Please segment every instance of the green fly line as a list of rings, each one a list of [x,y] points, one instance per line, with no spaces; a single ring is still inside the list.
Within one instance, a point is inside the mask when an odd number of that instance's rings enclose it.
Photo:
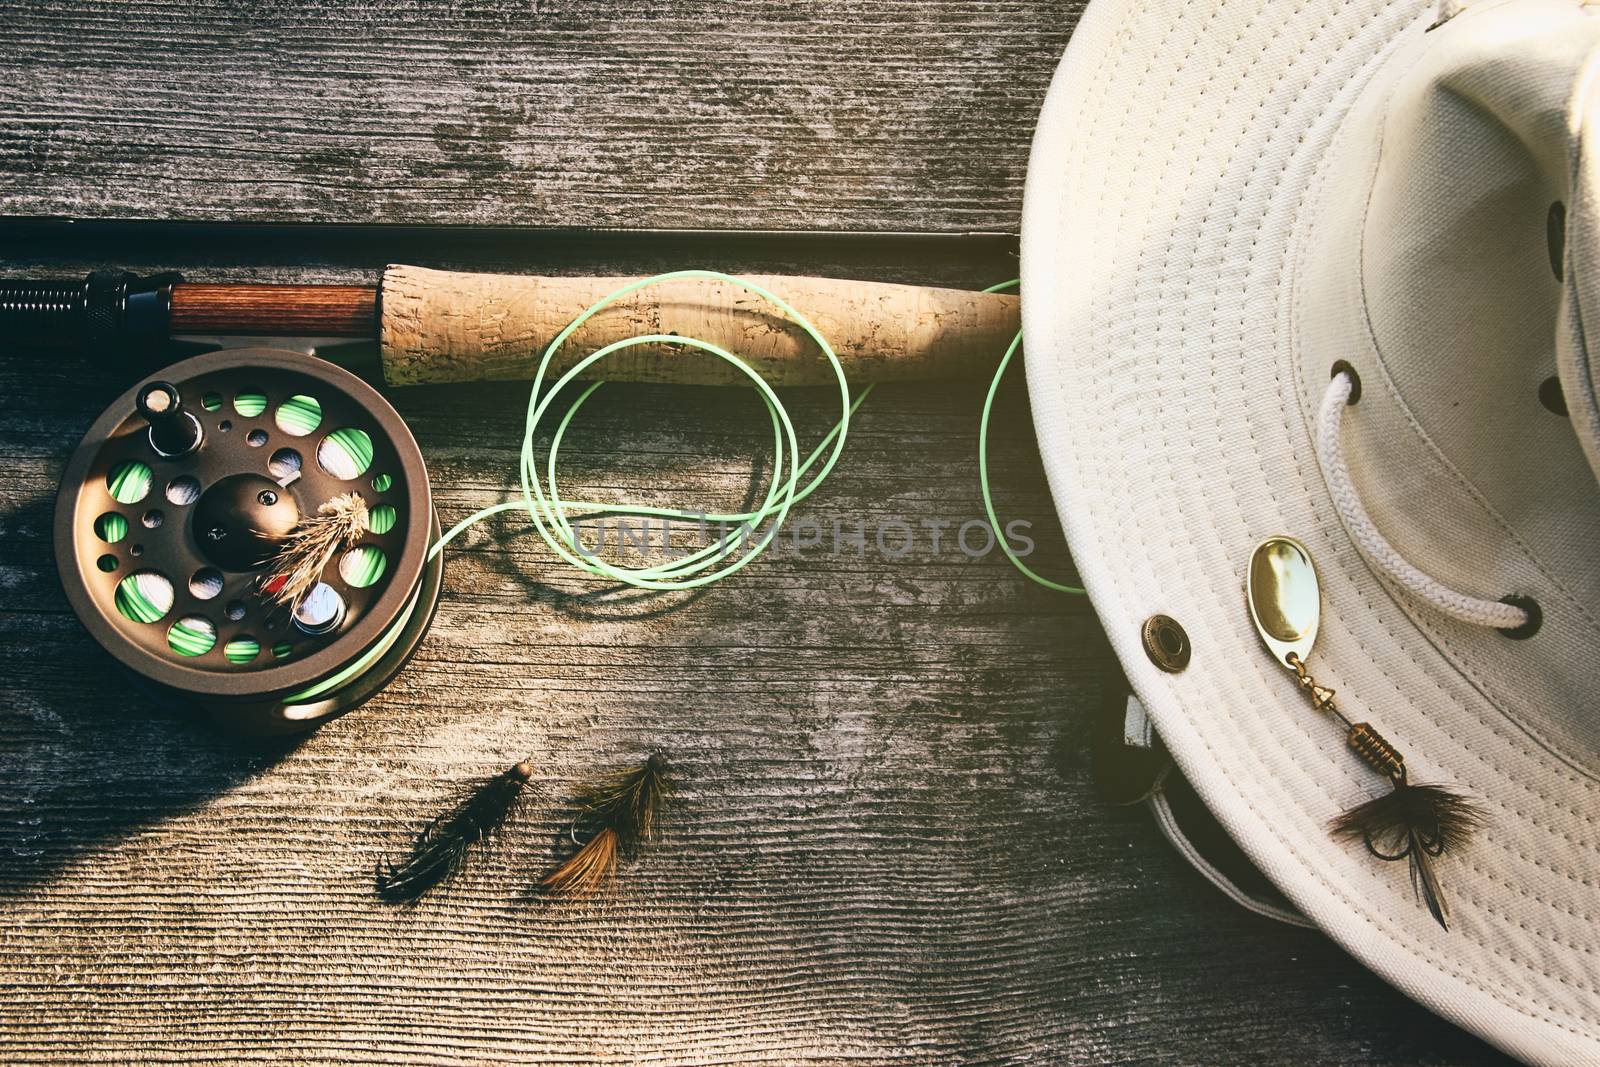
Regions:
[[[818,489],[834,469],[845,444],[851,419],[875,387],[868,385],[853,398],[836,351],[813,323],[784,299],[756,283],[713,270],[692,269],[662,273],[627,284],[593,303],[544,348],[530,391],[519,459],[521,498],[480,509],[455,524],[428,549],[429,563],[463,531],[495,515],[521,509],[553,552],[577,569],[640,589],[666,591],[703,587],[737,572],[767,549],[792,509]],[[557,486],[558,457],[567,429],[586,401],[606,382],[602,379],[589,384],[569,405],[555,426],[542,469],[535,454],[535,439],[559,392],[591,367],[630,347],[665,344],[697,349],[717,357],[739,371],[755,388],[773,427],[774,473],[763,501],[748,512],[710,513],[673,508],[562,499]],[[683,279],[711,280],[740,286],[768,301],[809,336],[828,360],[838,385],[840,418],[802,462],[793,422],[775,391],[745,360],[718,345],[688,336],[644,334],[613,342],[584,357],[544,389],[554,356],[591,318],[624,297],[656,284]],[[570,517],[597,514],[733,527],[703,548],[659,565],[621,567],[583,551]],[[993,403],[1004,374],[1022,341],[1020,330],[1002,357],[988,391],[980,418],[978,449],[979,480],[986,514],[1004,555],[1021,574],[1041,586],[1064,593],[1082,594],[1085,590],[1048,579],[1029,568],[1006,541],[992,499],[988,467],[988,435]],[[390,648],[412,613],[409,606],[373,647],[330,678],[284,699],[291,704],[331,694]],[[983,290],[996,293],[1019,286],[1016,279]]]
[[[1027,578],[1044,587],[1067,594],[1084,595],[1086,591],[1080,587],[1067,585],[1039,575],[1018,556],[1003,536],[991,493],[988,462],[988,437],[993,404],[1006,370],[1022,342],[1023,334],[1020,328],[1001,358],[986,395],[980,420],[978,447],[978,468],[981,493],[986,515],[1000,547],[1014,567]],[[1013,279],[982,290],[991,293],[1017,288],[1021,279]]]

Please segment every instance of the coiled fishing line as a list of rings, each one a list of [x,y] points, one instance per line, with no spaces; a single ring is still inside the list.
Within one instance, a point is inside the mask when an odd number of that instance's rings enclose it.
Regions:
[[[466,529],[493,515],[523,509],[541,537],[558,556],[580,570],[649,591],[688,589],[711,584],[739,570],[766,550],[793,506],[810,496],[829,477],[843,450],[851,417],[873,389],[869,384],[852,402],[850,387],[835,351],[814,324],[784,299],[762,286],[721,272],[695,269],[659,274],[625,285],[591,305],[550,342],[543,351],[530,392],[519,459],[521,498],[476,511],[450,528],[431,551],[435,554]],[[564,412],[554,430],[542,470],[535,455],[535,439],[559,391],[591,367],[628,347],[673,344],[710,353],[738,370],[756,389],[773,427],[774,474],[762,503],[750,511],[712,514],[675,508],[562,500],[556,477],[561,445],[569,426],[583,405],[606,381],[591,382]],[[838,383],[840,419],[802,463],[792,418],[771,386],[741,357],[713,343],[689,336],[646,334],[615,341],[582,358],[546,389],[544,385],[555,354],[591,318],[619,300],[646,287],[681,279],[713,280],[744,287],[775,306],[811,338],[826,357]],[[583,552],[568,515],[600,511],[624,516],[735,526],[705,547],[665,563],[639,567],[619,566]],[[766,526],[759,539],[750,544],[750,532]],[[787,461],[788,475],[780,480],[777,475]],[[821,461],[821,465],[804,485],[799,484]]]
[[[520,451],[521,499],[480,509],[454,525],[429,551],[434,556],[466,529],[494,515],[524,509],[545,543],[565,561],[583,571],[646,590],[688,589],[711,584],[741,569],[767,549],[793,506],[813,494],[829,476],[843,451],[851,418],[875,388],[867,384],[852,402],[849,384],[832,345],[812,322],[779,295],[755,283],[713,270],[689,269],[658,274],[627,284],[592,304],[550,342],[543,351],[531,389]],[[772,424],[775,474],[762,503],[750,511],[713,514],[674,508],[562,500],[558,488],[558,460],[563,436],[586,400],[606,382],[593,381],[565,410],[552,436],[542,473],[536,459],[534,442],[558,392],[592,366],[629,347],[661,344],[681,345],[707,352],[734,366],[755,386]],[[615,341],[581,359],[547,389],[540,391],[555,355],[586,322],[615,302],[650,286],[681,279],[713,280],[744,287],[778,308],[813,340],[829,362],[839,389],[840,417],[808,457],[797,464],[798,446],[792,419],[772,387],[741,357],[713,343],[689,336],[646,334]],[[653,567],[620,567],[582,551],[568,514],[599,511],[630,517],[731,525],[736,528],[698,551]],[[988,467],[988,436],[993,404],[1003,376],[1023,340],[1020,329],[1003,355],[989,387],[980,417],[978,459],[981,491],[986,514],[993,530],[1002,529],[992,498]],[[1081,595],[1084,590],[1045,578],[1028,567],[1001,535],[996,538],[1012,566],[1032,581],[1055,591]],[[765,526],[766,532],[731,562],[721,565],[749,541],[749,531]],[[1019,287],[1015,278],[983,290],[996,293]],[[802,488],[800,483],[826,451],[827,459]],[[788,456],[789,476],[779,482],[776,475]]]

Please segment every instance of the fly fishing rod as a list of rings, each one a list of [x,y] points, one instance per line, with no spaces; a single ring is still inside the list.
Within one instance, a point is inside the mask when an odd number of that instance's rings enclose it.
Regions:
[[[0,336],[22,347],[76,349],[119,360],[152,359],[172,337],[188,335],[305,336],[375,340],[384,383],[392,385],[531,378],[542,349],[580,313],[633,279],[613,277],[546,277],[464,273],[391,265],[377,286],[190,283],[175,273],[141,277],[123,271],[100,271],[80,280],[0,280]],[[748,279],[783,296],[828,337],[851,384],[985,377],[1019,325],[1016,295],[802,276],[753,276]],[[583,340],[593,348],[642,333],[694,337],[737,352],[772,386],[831,385],[834,372],[805,331],[741,285],[686,279],[637,291],[589,320]],[[741,372],[709,354],[672,345],[639,346],[604,367],[610,380],[705,385],[749,384]],[[574,350],[561,354],[550,369],[559,375],[582,355]]]
[[[283,733],[308,728],[368,700],[398,672],[427,633],[442,586],[442,546],[468,525],[501,511],[522,510],[554,553],[579,569],[649,590],[691,589],[733,573],[763,551],[796,503],[821,485],[841,453],[851,414],[875,382],[994,376],[1017,348],[1019,308],[1015,295],[805,277],[740,277],[690,270],[644,279],[502,276],[395,266],[375,286],[199,285],[176,276],[97,272],[80,281],[0,281],[0,335],[18,347],[83,349],[141,376],[92,425],[66,464],[55,513],[55,556],[68,600],[92,636],[148,686],[248,733]],[[591,383],[561,418],[540,462],[533,456],[538,428],[562,386],[579,379],[754,387],[774,424],[774,473],[764,501],[750,511],[725,515],[565,501],[556,490],[556,457],[566,426],[599,382]],[[287,335],[375,340],[383,379],[389,385],[532,378],[521,465],[522,499],[484,509],[442,533],[422,456],[406,424],[369,381],[314,355],[263,347],[223,348],[151,370],[172,339],[196,335]],[[730,523],[734,530],[669,563],[628,569],[583,553],[569,513],[599,509],[666,520]],[[774,386],[830,385],[840,393],[839,423],[805,456]]]

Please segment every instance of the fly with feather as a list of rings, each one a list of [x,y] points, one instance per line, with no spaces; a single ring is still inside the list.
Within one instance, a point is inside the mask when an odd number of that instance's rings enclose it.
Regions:
[[[621,861],[635,856],[642,845],[652,840],[673,785],[665,758],[654,753],[644,762],[618,769],[580,786],[573,801],[578,810],[567,835],[576,847],[573,853],[537,881],[538,890],[549,896],[587,897],[611,885]],[[377,894],[385,901],[410,904],[455,873],[472,849],[495,833],[508,818],[532,776],[532,761],[527,759],[464,792],[448,810],[430,822],[417,837],[409,854],[401,862],[380,864],[376,879]]]
[[[1433,862],[1464,844],[1486,822],[1486,813],[1477,803],[1443,786],[1411,782],[1402,752],[1368,722],[1351,722],[1336,705],[1334,691],[1315,681],[1305,662],[1314,645],[1320,621],[1321,593],[1315,566],[1305,545],[1292,538],[1280,536],[1265,539],[1251,555],[1246,586],[1249,608],[1261,640],[1279,663],[1294,672],[1298,687],[1307,694],[1313,709],[1334,719],[1344,731],[1349,749],[1390,784],[1389,791],[1340,813],[1329,824],[1334,836],[1361,842],[1372,856],[1384,861],[1408,861],[1413,890],[1439,925],[1448,930],[1451,909]]]
[[[352,492],[338,494],[320,505],[316,512],[300,520],[279,547],[260,583],[260,592],[274,604],[294,610],[304,596],[322,580],[323,573],[341,550],[354,546],[369,529],[369,508],[361,494]]]

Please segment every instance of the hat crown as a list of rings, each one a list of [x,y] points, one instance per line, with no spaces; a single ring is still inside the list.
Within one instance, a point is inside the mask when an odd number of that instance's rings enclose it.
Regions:
[[[1539,633],[1525,642],[1435,617],[1427,605],[1389,581],[1392,593],[1467,678],[1512,680],[1489,695],[1527,730],[1571,763],[1594,773],[1600,756],[1600,725],[1585,711],[1598,683],[1593,649],[1600,640],[1600,486],[1600,422],[1583,416],[1596,408],[1582,308],[1600,308],[1600,272],[1584,265],[1600,244],[1600,219],[1588,205],[1600,187],[1586,178],[1589,116],[1600,113],[1595,76],[1600,20],[1570,2],[1525,1],[1471,6],[1395,50],[1348,111],[1308,195],[1294,281],[1294,340],[1306,418],[1313,421],[1334,362],[1350,363],[1361,377],[1361,392],[1336,439],[1365,513],[1400,555],[1443,586],[1487,603],[1509,598],[1536,602],[1542,617]]]
[[[1594,381],[1576,372],[1575,360],[1561,360],[1563,297],[1588,279],[1569,275],[1568,235],[1578,256],[1599,237],[1588,214],[1567,209],[1578,190],[1585,118],[1597,100],[1590,59],[1600,35],[1600,18],[1584,18],[1589,32],[1574,32],[1568,3],[1566,17],[1534,18],[1525,3],[1467,8],[1426,34],[1415,60],[1353,113],[1350,124],[1376,132],[1381,148],[1360,223],[1363,298],[1378,356],[1397,394],[1412,410],[1433,442],[1476,483],[1521,482],[1524,460],[1583,449],[1600,475],[1600,449],[1580,439],[1595,428],[1572,423],[1560,410],[1569,395],[1578,407],[1593,403]],[[1567,491],[1595,486],[1563,482]],[[1565,462],[1553,473],[1573,473]]]

